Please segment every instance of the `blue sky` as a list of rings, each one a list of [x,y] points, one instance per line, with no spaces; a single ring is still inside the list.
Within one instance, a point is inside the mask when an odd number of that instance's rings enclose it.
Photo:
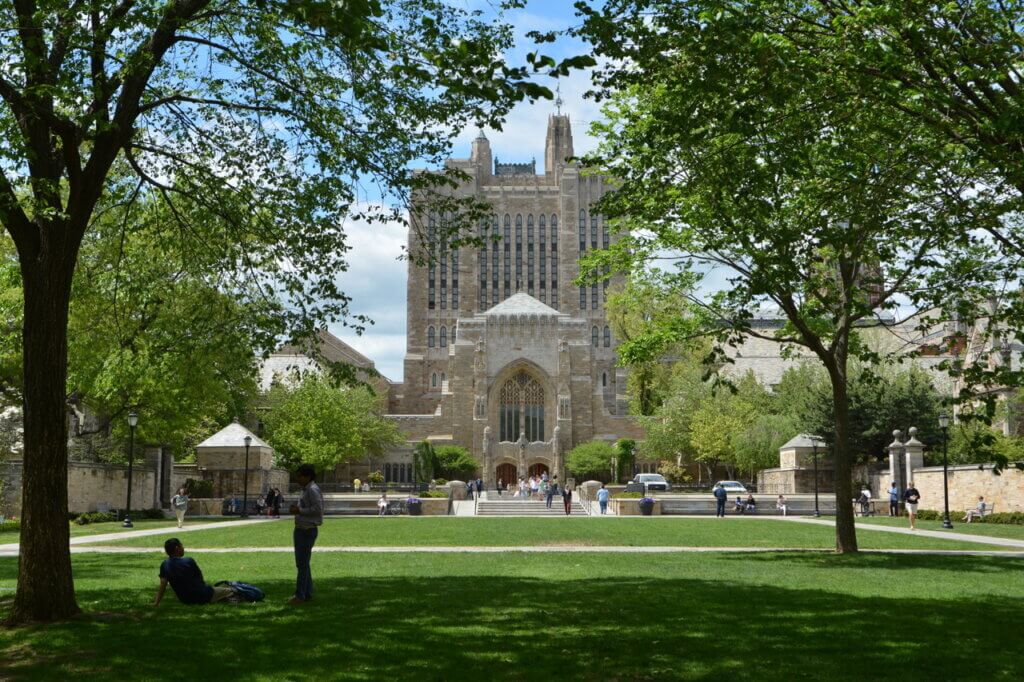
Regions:
[[[406,230],[398,225],[383,226],[354,223],[346,226],[352,248],[349,255],[350,270],[338,276],[345,292],[353,298],[351,309],[354,314],[366,314],[376,322],[361,337],[341,325],[332,326],[330,331],[376,362],[377,369],[393,381],[403,381],[402,365],[405,352],[406,318],[406,261],[399,260],[406,237]],[[534,105],[520,104],[512,113],[503,131],[486,130],[494,155],[504,161],[521,162],[536,158],[542,168],[547,116],[554,111],[554,103],[543,101]],[[538,48],[524,35],[528,32],[563,29],[576,21],[571,2],[565,0],[531,1],[522,9],[509,14],[508,19],[515,28],[517,45],[507,54],[511,63],[525,63],[525,54]],[[593,148],[595,141],[586,134],[587,125],[599,114],[596,104],[583,98],[589,84],[589,74],[580,71],[560,80],[564,112],[570,116],[576,154],[585,153]],[[564,40],[540,46],[542,52],[558,59],[588,51],[581,42]],[[461,158],[469,156],[469,143],[478,131],[472,129],[461,132],[451,155]],[[488,7],[488,2],[466,2],[467,7]]]

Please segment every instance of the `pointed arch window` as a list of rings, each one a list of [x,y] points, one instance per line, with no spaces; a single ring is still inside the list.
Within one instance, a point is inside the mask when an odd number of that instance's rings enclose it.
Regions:
[[[599,343],[599,333],[598,328],[596,325],[592,327],[592,344],[594,348],[598,347]]]
[[[437,374],[435,371],[431,376],[431,387],[436,389],[437,385]]]
[[[611,337],[610,330],[609,326],[605,326],[603,330],[603,344],[605,348],[609,348],[611,344]]]
[[[429,349],[435,347],[435,329],[433,326],[429,326],[427,332],[427,345]]]
[[[602,375],[602,387],[607,387],[607,372],[603,372]]]
[[[447,347],[447,332],[445,326],[441,326],[439,333],[439,347]]]
[[[520,434],[524,434],[529,442],[543,441],[545,437],[545,399],[544,389],[536,379],[523,370],[511,377],[503,384],[499,394],[499,414],[500,440],[512,442],[519,440]]]

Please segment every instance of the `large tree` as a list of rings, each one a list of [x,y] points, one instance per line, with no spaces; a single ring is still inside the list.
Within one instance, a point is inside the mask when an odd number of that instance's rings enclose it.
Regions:
[[[25,461],[18,587],[10,618],[12,622],[61,619],[77,612],[68,550],[65,421],[68,306],[78,254],[101,200],[129,206],[144,192],[161,198],[175,217],[165,230],[193,236],[195,248],[215,250],[262,289],[284,297],[290,330],[308,332],[329,318],[347,318],[347,301],[334,276],[346,268],[344,222],[362,214],[371,219],[401,215],[401,211],[365,209],[366,187],[398,197],[448,184],[452,178],[407,172],[412,161],[440,162],[457,131],[472,121],[498,126],[512,101],[549,92],[527,82],[525,69],[510,69],[499,56],[509,43],[510,28],[435,0],[363,0],[341,3],[318,0],[127,0],[108,3],[48,0],[6,0],[2,14],[8,30],[0,34],[0,219],[17,247],[24,293],[24,405]],[[131,172],[111,174],[118,161],[125,161]]]
[[[598,97],[611,97],[605,109],[607,121],[594,127],[602,142],[591,163],[613,176],[617,186],[597,207],[608,216],[627,218],[631,234],[584,264],[588,270],[631,258],[628,269],[647,268],[653,258],[675,257],[681,267],[716,267],[727,281],[693,298],[714,322],[720,343],[733,344],[752,336],[803,347],[821,363],[829,377],[835,425],[836,500],[852,500],[848,375],[850,358],[874,356],[861,339],[862,326],[884,324],[882,313],[906,311],[905,303],[931,306],[927,294],[968,289],[994,272],[978,264],[990,255],[976,233],[997,221],[997,211],[978,212],[988,194],[963,167],[967,162],[926,127],[860,98],[858,81],[832,69],[828,61],[767,35],[764,15],[743,12],[745,4],[711,0],[687,3],[653,0],[616,0],[587,11],[582,31],[609,65],[596,75]],[[858,550],[851,507],[837,503],[836,546],[841,553]],[[786,317],[787,326],[775,334],[758,324],[757,311],[768,305]]]

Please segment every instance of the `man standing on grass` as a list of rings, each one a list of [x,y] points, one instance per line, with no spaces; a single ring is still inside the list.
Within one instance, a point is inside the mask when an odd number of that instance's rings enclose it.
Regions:
[[[716,500],[716,517],[725,518],[725,507],[728,494],[724,487],[717,483],[713,490],[713,494]]]
[[[899,496],[900,498],[899,490],[895,482],[891,482],[890,487],[888,490],[889,498],[889,517],[899,517]]]
[[[296,473],[296,479],[303,489],[298,503],[291,505],[290,512],[295,515],[295,525],[293,537],[297,577],[295,595],[287,602],[293,605],[305,603],[312,599],[313,589],[310,565],[312,550],[318,535],[318,527],[323,523],[323,499],[321,491],[315,481],[315,469],[311,464],[301,464]]]
[[[916,488],[913,481],[909,481],[908,487],[904,493],[904,497],[905,507],[908,514],[911,531],[915,529],[915,523],[920,497],[920,492]]]

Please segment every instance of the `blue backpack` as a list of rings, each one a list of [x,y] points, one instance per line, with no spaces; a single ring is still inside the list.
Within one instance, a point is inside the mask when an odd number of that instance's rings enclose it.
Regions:
[[[237,601],[244,602],[261,602],[265,597],[264,592],[259,588],[253,585],[247,583],[236,581],[221,581],[216,583],[217,586],[228,586],[234,591]]]

